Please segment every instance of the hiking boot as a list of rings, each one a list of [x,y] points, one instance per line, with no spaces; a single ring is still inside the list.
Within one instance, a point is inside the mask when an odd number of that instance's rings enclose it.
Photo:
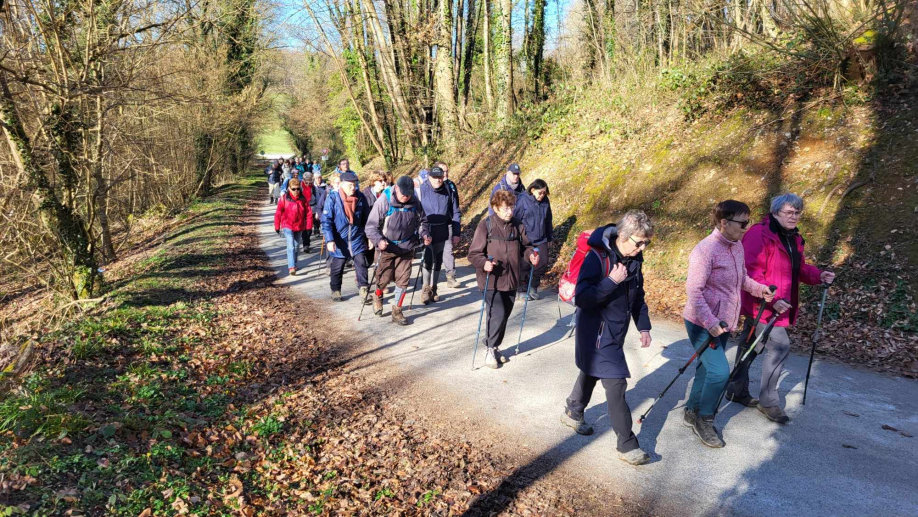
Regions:
[[[505,364],[509,362],[509,359],[502,354],[497,348],[493,349],[496,360],[501,364]]]
[[[760,404],[757,404],[757,409],[761,412],[770,420],[781,424],[785,424],[789,422],[789,418],[783,410],[779,407],[765,407]]]
[[[304,246],[303,249],[303,253],[307,254],[311,252],[311,247],[309,246]]]
[[[690,428],[694,428],[695,423],[697,418],[697,411],[687,408],[685,408],[683,421],[683,425]]]
[[[447,283],[447,287],[452,288],[458,288],[460,285],[456,278],[455,273],[447,273],[446,277]]]
[[[500,363],[497,357],[495,349],[491,348],[487,348],[485,366],[489,368],[496,369],[500,367]]]
[[[696,419],[693,428],[694,432],[700,439],[703,444],[712,448],[722,448],[725,444],[722,439],[718,436],[716,428],[714,426],[714,416],[699,416]]]
[[[755,407],[759,404],[759,399],[749,396],[742,397],[731,395],[727,395],[726,398],[731,401],[748,407]]]
[[[295,276],[297,272],[296,268],[288,268],[288,272],[290,276]]]
[[[574,429],[577,434],[584,435],[589,435],[593,434],[593,427],[585,422],[583,415],[578,418],[573,417],[569,409],[565,408],[565,412],[561,416],[561,423]]]
[[[537,287],[534,287],[529,290],[529,297],[530,301],[538,300],[541,298],[540,297],[537,291]]]
[[[619,459],[631,465],[636,466],[642,465],[648,463],[650,460],[650,456],[645,452],[639,448],[623,453],[619,453]]]
[[[331,294],[331,298],[333,302],[338,302],[342,301],[342,297],[341,292],[340,290],[333,290]]]
[[[430,286],[425,286],[422,288],[421,301],[424,305],[430,304],[432,300],[432,292]]]
[[[397,324],[401,326],[405,326],[409,324],[402,312],[402,307],[397,306],[393,306],[391,310],[392,316],[392,321]]]
[[[374,292],[372,296],[372,301],[374,308],[374,314],[381,317],[383,312],[383,300],[381,296],[379,296]]]
[[[526,292],[524,291],[517,291],[516,301],[525,301],[527,298]]]
[[[362,303],[366,304],[364,305],[369,305],[371,302],[369,298],[369,292],[368,287],[364,286],[363,287],[359,287],[359,297]]]
[[[436,287],[431,287],[431,300],[434,302],[439,302],[440,298],[437,293]]]

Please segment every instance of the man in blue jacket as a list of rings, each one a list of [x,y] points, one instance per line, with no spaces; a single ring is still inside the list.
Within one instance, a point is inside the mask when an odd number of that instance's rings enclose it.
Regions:
[[[548,244],[553,241],[553,225],[551,207],[549,197],[550,192],[547,183],[541,179],[537,179],[529,185],[527,191],[518,196],[514,214],[524,225],[528,235],[534,246],[544,252],[545,260],[540,261],[539,265],[533,268],[526,262],[521,263],[521,280],[516,298],[523,301],[528,294],[530,300],[539,300],[538,287],[542,278],[548,269]],[[531,274],[531,286],[527,292],[527,285]]]
[[[509,165],[506,173],[496,185],[492,188],[491,197],[493,197],[494,193],[500,190],[508,190],[514,193],[517,197],[524,192],[524,187],[520,177],[521,175],[521,171],[519,165],[515,163]],[[489,215],[495,215],[489,203]]]
[[[446,242],[454,238],[457,243],[460,230],[460,214],[457,201],[445,185],[444,172],[440,167],[434,166],[429,172],[427,180],[420,185],[419,192],[419,198],[426,214],[431,234],[431,244],[425,247],[422,268],[423,286],[421,301],[426,305],[430,303],[439,301],[437,286],[443,261]]]
[[[443,267],[446,273],[447,287],[452,288],[460,287],[456,277],[455,260],[453,252],[454,246],[458,245],[461,235],[461,231],[455,231],[453,226],[449,225],[450,234],[444,246],[443,259]],[[448,166],[445,162],[439,161],[433,165],[442,169],[444,173],[444,184],[449,191],[452,197],[452,203],[455,208],[455,214],[461,219],[460,201],[457,187],[455,183],[449,179],[449,170]]]
[[[617,438],[617,449],[621,460],[633,465],[640,465],[648,462],[650,458],[639,446],[638,441],[632,430],[632,414],[624,397],[630,373],[623,350],[626,334],[632,319],[641,334],[641,347],[648,347],[651,343],[651,328],[645,296],[641,266],[643,261],[642,251],[648,245],[653,234],[653,226],[649,218],[641,211],[631,209],[617,224],[597,228],[591,235],[588,241],[592,251],[586,255],[579,273],[574,299],[577,309],[575,360],[580,372],[561,418],[564,424],[574,428],[578,434],[591,435],[594,429],[585,422],[583,413],[588,404],[597,381],[601,381],[606,394],[610,422]]]
[[[341,289],[344,266],[349,258],[353,262],[361,299],[366,299],[368,291],[368,266],[365,254],[366,250],[366,235],[364,230],[369,212],[369,208],[364,198],[357,190],[357,176],[352,172],[345,172],[340,175],[339,189],[328,191],[323,211],[322,229],[330,259],[330,284],[333,301],[342,301]]]

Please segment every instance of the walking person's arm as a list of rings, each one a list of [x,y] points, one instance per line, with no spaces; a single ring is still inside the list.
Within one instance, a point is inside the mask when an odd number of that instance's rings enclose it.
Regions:
[[[385,219],[385,212],[389,209],[388,201],[385,195],[381,195],[376,201],[371,209],[370,208],[365,228],[365,232],[369,240],[373,243],[376,248],[382,250],[386,245],[380,246],[381,242],[385,240],[383,235],[381,226]]]
[[[614,292],[620,287],[610,276],[603,276],[603,266],[599,254],[589,251],[583,261],[576,285],[574,300],[577,307],[589,309],[595,309],[607,305]]]
[[[484,266],[487,261],[487,235],[486,222],[487,216],[484,217],[477,226],[468,250],[467,257],[472,266],[479,270],[484,270]]]
[[[636,327],[641,334],[641,348],[649,347],[652,341],[650,334],[652,328],[649,316],[649,309],[645,299],[644,279],[642,273],[639,273],[637,289],[634,302],[632,306],[632,318]]]
[[[281,227],[281,223],[283,215],[285,202],[282,197],[281,200],[277,202],[274,218],[274,223],[275,231],[279,234]]]
[[[712,259],[703,242],[694,248],[690,255],[686,284],[686,289],[688,297],[688,303],[692,304],[695,313],[706,330],[720,331],[719,320],[713,313],[712,308],[708,306],[703,294],[707,281],[710,277],[712,268]]]

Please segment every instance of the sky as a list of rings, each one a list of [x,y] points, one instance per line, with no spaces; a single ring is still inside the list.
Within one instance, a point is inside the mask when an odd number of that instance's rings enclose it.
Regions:
[[[276,12],[275,19],[278,23],[273,24],[277,29],[273,33],[277,40],[276,45],[281,48],[296,49],[302,48],[305,40],[316,46],[321,46],[320,34],[313,25],[309,15],[303,7],[303,0],[274,0]],[[558,46],[559,19],[562,26],[572,7],[578,0],[548,0],[546,7],[546,52],[550,52]],[[521,43],[524,19],[524,0],[515,0],[513,16],[514,34],[514,48],[518,48]],[[324,14],[319,8],[325,2],[309,0],[319,19],[324,19]]]

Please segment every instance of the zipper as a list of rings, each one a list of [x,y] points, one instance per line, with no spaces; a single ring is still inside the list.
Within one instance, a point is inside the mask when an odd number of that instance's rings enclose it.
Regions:
[[[600,346],[602,334],[604,330],[605,322],[604,320],[603,320],[600,327],[596,342],[596,350],[600,349]]]

